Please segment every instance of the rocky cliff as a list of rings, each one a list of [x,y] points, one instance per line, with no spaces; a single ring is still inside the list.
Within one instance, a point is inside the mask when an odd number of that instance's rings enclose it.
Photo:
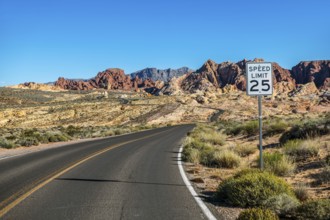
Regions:
[[[297,84],[305,84],[310,82],[314,82],[317,88],[325,89],[330,87],[330,60],[323,60],[321,61],[309,61],[301,62],[297,65],[292,68],[292,77],[296,80]]]

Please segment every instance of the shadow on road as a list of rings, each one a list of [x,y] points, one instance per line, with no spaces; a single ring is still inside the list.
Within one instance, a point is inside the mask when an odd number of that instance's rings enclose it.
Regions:
[[[90,182],[97,182],[114,183],[119,183],[136,184],[151,185],[155,185],[172,186],[182,186],[187,187],[183,184],[179,184],[163,183],[152,183],[146,182],[130,181],[114,180],[96,179],[92,179],[74,178],[57,178],[54,180],[65,181],[73,181]]]

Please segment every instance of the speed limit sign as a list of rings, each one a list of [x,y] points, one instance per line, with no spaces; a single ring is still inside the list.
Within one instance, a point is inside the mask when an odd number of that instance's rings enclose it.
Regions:
[[[251,62],[246,64],[246,68],[247,88],[247,95],[251,96],[255,96],[272,95],[273,91],[272,72],[272,64],[267,62],[260,63],[252,62]]]
[[[259,128],[259,163],[260,169],[263,169],[263,158],[262,135],[262,96],[267,95],[272,95],[273,93],[272,69],[272,64],[268,62],[259,63],[257,62],[250,62],[246,64],[246,69],[247,91],[247,95],[252,96],[258,96],[258,106]]]

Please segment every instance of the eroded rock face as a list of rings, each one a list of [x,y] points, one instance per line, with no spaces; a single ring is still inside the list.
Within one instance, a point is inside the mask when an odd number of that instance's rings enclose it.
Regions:
[[[186,91],[194,92],[197,90],[203,90],[203,91],[211,89],[211,87],[216,88],[220,88],[226,91],[225,87],[228,87],[228,85],[236,87],[239,90],[244,91],[246,90],[245,67],[248,60],[243,60],[236,63],[229,62],[225,62],[218,64],[211,60],[208,60],[202,67],[195,72],[188,75],[186,79],[182,82],[182,88]],[[273,68],[274,76],[273,81],[276,89],[278,86],[281,90],[281,92],[294,90],[295,86],[295,81],[290,75],[290,71],[279,66],[277,63],[273,63]],[[265,60],[256,58],[252,62],[262,62]]]
[[[292,75],[294,79],[295,79],[297,84],[305,84],[310,82],[314,82],[317,88],[322,89],[324,89],[329,88],[330,68],[330,60],[323,60],[319,61],[310,61],[300,62],[299,64],[292,68]]]

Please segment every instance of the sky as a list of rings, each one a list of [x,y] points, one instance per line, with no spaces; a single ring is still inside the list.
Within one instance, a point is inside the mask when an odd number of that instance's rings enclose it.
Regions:
[[[36,0],[0,0],[0,86],[12,85],[24,82],[47,82],[56,81],[58,77],[87,79],[108,68],[123,68],[127,74],[147,67],[166,68],[177,68],[185,66],[195,69],[201,67],[206,60],[211,59],[218,63],[226,61],[238,62],[243,59],[263,58],[267,61],[275,61],[285,68],[291,68],[301,61],[330,59],[330,0],[278,0],[274,1],[262,0],[161,0],[58,0],[54,1]]]

